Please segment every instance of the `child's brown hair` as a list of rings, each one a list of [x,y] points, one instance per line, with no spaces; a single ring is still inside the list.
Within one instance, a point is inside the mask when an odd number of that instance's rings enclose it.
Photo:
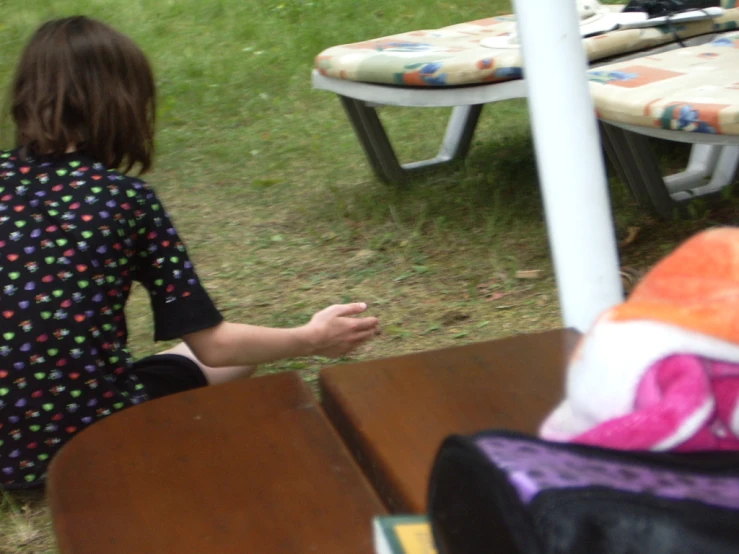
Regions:
[[[137,165],[142,173],[151,168],[154,145],[156,91],[151,67],[145,55],[131,39],[102,22],[82,16],[51,20],[42,25],[30,39],[20,59],[11,90],[11,114],[15,122],[17,143],[27,154],[41,156],[60,156],[72,148],[111,168],[127,172]]]

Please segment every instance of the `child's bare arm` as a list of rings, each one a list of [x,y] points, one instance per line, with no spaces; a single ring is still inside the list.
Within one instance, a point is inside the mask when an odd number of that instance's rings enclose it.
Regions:
[[[214,327],[183,336],[184,341],[201,362],[211,367],[238,366],[266,363],[288,358],[310,355],[320,355],[334,357],[346,354],[375,335],[378,328],[378,319],[373,317],[358,318],[352,317],[366,311],[366,305],[362,303],[335,305],[316,313],[308,324],[296,328],[280,329],[225,322]]]

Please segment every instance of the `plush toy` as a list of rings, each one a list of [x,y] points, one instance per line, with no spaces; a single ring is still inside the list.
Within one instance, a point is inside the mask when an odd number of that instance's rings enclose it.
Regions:
[[[652,269],[635,289],[627,301],[606,312],[582,339],[568,366],[565,399],[543,423],[539,434],[545,439],[595,445],[613,449],[666,451],[739,450],[739,228],[719,228],[702,232],[686,242]]]

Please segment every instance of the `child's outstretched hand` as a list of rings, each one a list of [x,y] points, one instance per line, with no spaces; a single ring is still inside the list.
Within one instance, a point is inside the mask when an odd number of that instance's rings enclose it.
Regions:
[[[377,317],[366,317],[362,318],[352,317],[364,312],[367,308],[366,303],[350,303],[352,304],[333,305],[316,313],[304,328],[314,347],[313,354],[330,357],[338,357],[348,353],[375,336],[379,330]]]

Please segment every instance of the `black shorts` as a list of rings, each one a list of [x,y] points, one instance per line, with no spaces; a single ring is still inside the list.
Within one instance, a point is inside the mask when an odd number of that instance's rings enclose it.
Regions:
[[[196,363],[189,358],[175,354],[158,354],[147,357],[135,362],[132,367],[132,371],[144,385],[150,398],[153,399],[209,385],[207,379]]]

